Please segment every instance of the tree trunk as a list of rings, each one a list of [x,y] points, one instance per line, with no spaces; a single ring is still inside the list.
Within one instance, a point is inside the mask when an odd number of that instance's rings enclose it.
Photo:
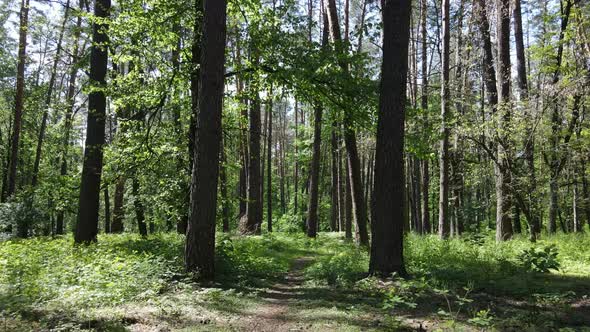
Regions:
[[[76,90],[76,81],[78,72],[79,50],[80,28],[82,23],[82,19],[81,15],[78,15],[73,35],[71,58],[72,63],[69,74],[69,78],[66,99],[66,113],[64,117],[64,138],[62,142],[61,153],[60,174],[62,177],[66,176],[68,171],[67,162],[67,158],[70,142],[70,134],[72,126],[72,118],[74,110],[74,98]],[[55,233],[59,235],[64,233],[64,221],[65,213],[62,208],[57,214],[56,221],[56,228]],[[80,10],[83,10],[83,0],[80,0],[79,5]]]
[[[223,102],[226,22],[226,12],[227,4],[226,0],[204,1],[204,10],[202,42],[203,47],[201,56],[199,112],[197,122],[202,127],[195,134],[195,153],[192,173],[191,188],[191,200],[185,250],[185,260],[186,270],[197,273],[198,278],[202,280],[212,280],[214,275],[215,228],[216,224],[217,188],[219,165],[219,157],[221,138],[221,117]]]
[[[550,198],[549,217],[548,232],[551,234],[556,232],[556,222],[558,205],[558,191],[557,182],[565,161],[565,155],[561,156],[559,148],[561,137],[564,137],[564,143],[568,142],[571,135],[571,129],[577,120],[577,116],[574,113],[570,121],[569,132],[564,135],[562,132],[562,118],[559,111],[558,95],[552,95],[553,103],[554,103],[551,118],[551,148],[550,157],[548,158],[551,176],[550,183]],[[564,8],[564,3],[560,1],[561,17],[561,25],[558,40],[555,69],[553,73],[552,85],[556,86],[560,79],[563,56],[564,44],[563,42],[568,24],[570,12],[573,5],[572,0],[566,0]],[[554,90],[558,91],[557,86]]]
[[[41,125],[38,137],[36,150],[33,169],[32,179],[31,183],[32,187],[36,187],[38,180],[38,175],[41,158],[42,146],[44,139],[47,125],[49,110],[51,104],[57,73],[57,67],[60,59],[62,48],[62,43],[66,24],[69,16],[70,0],[67,0],[64,10],[64,14],[62,23],[57,43],[56,51],[50,73],[50,77],[43,107],[43,111]]]
[[[380,179],[374,183],[374,197],[372,204],[372,238],[369,273],[386,276],[396,273],[403,276],[406,274],[403,257],[404,211],[404,132],[407,72],[408,68],[408,49],[411,7],[411,0],[384,0],[383,11],[383,60],[382,64],[375,162],[375,178]]]
[[[421,106],[423,114],[424,127],[428,128],[428,57],[427,42],[428,38],[427,27],[427,0],[421,0],[421,69],[422,85]],[[422,193],[421,194],[422,202],[421,206],[422,210],[422,228],[424,233],[430,233],[431,230],[429,214],[429,194],[430,178],[429,161],[426,157],[422,162],[422,177],[421,181],[422,187]]]
[[[273,98],[271,92],[271,97],[269,103],[267,113],[268,113],[267,150],[267,189],[267,228],[269,232],[273,232],[272,211],[272,141],[273,119]],[[294,111],[297,112],[297,110]],[[294,194],[297,195],[297,193]]]
[[[338,125],[335,121],[332,125],[331,140],[331,221],[330,223],[331,231],[335,232],[339,230],[340,218],[339,209],[340,211],[339,200],[339,193],[338,170],[338,146],[337,131]]]
[[[104,193],[104,208],[105,212],[104,213],[105,217],[104,232],[107,233],[111,233],[111,222],[110,203],[109,190],[108,186],[105,186]]]
[[[312,161],[310,169],[310,191],[306,226],[308,238],[309,237],[315,238],[317,234],[318,220],[319,183],[320,159],[322,114],[323,110],[321,106],[317,105],[314,108],[314,136],[312,157]]]
[[[221,161],[219,178],[220,184],[220,191],[222,199],[222,231],[227,234],[230,230],[230,205],[231,203],[229,199],[227,187],[227,158],[225,150],[225,138],[222,139],[220,150],[221,156]]]
[[[249,141],[248,185],[248,194],[246,214],[240,221],[240,232],[243,234],[260,234],[261,230],[262,218],[261,176],[260,162],[261,158],[261,112],[260,99],[258,91],[254,91],[254,96],[250,102]],[[258,89],[252,83],[251,84],[252,89]],[[257,55],[255,55],[255,62],[257,62]]]
[[[29,0],[21,0],[20,19],[18,57],[15,102],[12,130],[11,148],[8,178],[7,179],[7,197],[11,197],[16,193],[17,168],[19,153],[20,137],[22,122],[22,116],[24,105],[25,69],[26,61],[26,53],[29,9]]]
[[[439,234],[440,238],[447,238],[449,234],[449,216],[448,212],[449,208],[449,131],[448,124],[450,117],[449,102],[450,104],[449,73],[450,43],[450,5],[449,0],[443,0],[442,9],[442,67],[441,102],[441,124],[440,131],[441,137],[440,141],[439,158],[440,177],[439,190]]]
[[[344,116],[344,139],[347,153],[352,201],[353,213],[358,235],[357,241],[360,245],[367,246],[368,244],[367,219],[366,206],[363,195],[363,188],[361,178],[361,171],[355,132],[350,112],[346,112]],[[339,25],[336,5],[335,0],[326,0],[325,4],[328,17],[330,33],[332,39],[338,52],[345,53],[342,43],[342,39]],[[341,60],[339,64],[343,71],[348,72],[348,67],[346,63]]]
[[[345,239],[352,239],[352,201],[351,186],[349,172],[349,168],[347,163],[345,163],[345,175],[344,173],[345,181]]]
[[[80,191],[78,216],[75,233],[75,243],[82,243],[95,242],[98,229],[99,199],[103,160],[103,147],[105,139],[106,98],[103,89],[95,89],[89,95],[86,139]],[[108,42],[107,30],[108,26],[104,21],[97,21],[93,26],[93,41],[90,59],[90,81],[99,88],[106,87],[106,75],[108,60],[108,48],[105,46]],[[99,18],[108,18],[110,13],[111,0],[95,0],[94,15]]]
[[[122,233],[124,230],[124,220],[125,216],[124,205],[124,200],[125,184],[126,180],[124,176],[120,176],[117,180],[115,184],[114,204],[113,213],[113,221],[111,225],[111,233]]]
[[[510,212],[512,207],[511,190],[512,187],[511,180],[509,134],[504,133],[509,128],[511,104],[510,97],[510,0],[498,0],[497,6],[498,28],[498,62],[499,96],[499,129],[497,149],[497,156],[498,170],[496,178],[497,183],[496,187],[497,203],[496,232],[496,241],[503,241],[511,238],[513,232]]]
[[[134,199],[134,207],[138,228],[139,234],[143,237],[147,237],[147,229],[145,219],[145,209],[139,193],[139,180],[135,174],[132,179],[132,192]]]

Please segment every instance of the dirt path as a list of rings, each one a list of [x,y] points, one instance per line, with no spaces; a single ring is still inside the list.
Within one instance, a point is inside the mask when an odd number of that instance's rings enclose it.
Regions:
[[[274,332],[285,331],[295,331],[306,330],[311,326],[303,321],[297,320],[297,298],[302,294],[303,284],[305,280],[303,270],[312,263],[313,257],[301,257],[294,260],[288,273],[282,281],[275,284],[271,287],[259,293],[259,296],[262,300],[263,304],[255,308],[245,317],[239,323],[239,329],[247,331],[270,331]]]

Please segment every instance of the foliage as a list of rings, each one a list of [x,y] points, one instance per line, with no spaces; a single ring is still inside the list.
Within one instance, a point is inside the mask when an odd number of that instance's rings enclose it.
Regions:
[[[551,270],[559,270],[560,264],[557,259],[558,251],[555,245],[550,245],[541,249],[534,247],[523,251],[518,257],[521,262],[526,269],[531,271],[545,273],[549,272]]]

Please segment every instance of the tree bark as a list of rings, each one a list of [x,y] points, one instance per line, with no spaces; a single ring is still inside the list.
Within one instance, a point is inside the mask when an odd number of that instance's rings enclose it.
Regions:
[[[322,116],[323,110],[321,106],[317,105],[314,108],[314,136],[312,158],[310,170],[310,191],[306,225],[307,235],[309,237],[315,238],[317,234],[318,222],[318,212],[319,190],[319,179],[321,150],[321,134]]]
[[[191,188],[191,201],[185,251],[185,263],[187,271],[197,273],[197,277],[202,280],[212,280],[214,275],[215,229],[216,223],[217,189],[221,135],[221,117],[223,102],[226,24],[226,12],[227,4],[226,0],[204,1],[201,65],[200,79],[199,108],[198,121],[199,127],[195,136],[195,153],[192,173]]]
[[[12,130],[11,146],[7,191],[7,197],[11,197],[16,193],[17,167],[19,155],[20,138],[22,122],[22,116],[24,105],[25,70],[26,60],[27,34],[28,28],[29,0],[21,0],[19,36],[18,57],[15,102]]]
[[[273,119],[273,103],[272,90],[271,95],[269,102],[267,111],[268,115],[267,148],[267,187],[267,229],[270,233],[273,231],[272,208],[272,141]],[[294,111],[297,112],[297,110]],[[294,194],[297,195],[297,193]]]
[[[449,237],[449,216],[448,212],[449,208],[449,130],[448,123],[450,119],[450,114],[449,105],[450,101],[449,76],[450,40],[450,5],[449,0],[443,0],[442,7],[442,71],[441,94],[441,117],[439,159],[440,176],[439,185],[439,235],[442,239]]]
[[[103,147],[105,139],[106,96],[103,90],[106,86],[106,76],[108,60],[108,40],[107,31],[108,25],[103,21],[99,21],[93,24],[93,41],[90,59],[90,81],[94,83],[98,89],[93,90],[89,95],[86,139],[80,191],[78,215],[74,239],[76,243],[84,243],[95,242],[98,230],[99,202],[100,187],[103,162]],[[110,14],[111,0],[95,0],[94,15],[99,18],[108,18]]]
[[[374,197],[372,205],[372,239],[369,272],[376,275],[388,276],[394,273],[404,276],[406,273],[403,256],[404,212],[404,131],[407,75],[408,67],[408,52],[411,6],[411,0],[383,0],[383,60],[382,64],[375,162],[375,177],[380,180],[374,184]]]
[[[428,37],[427,28],[427,0],[421,0],[421,52],[421,67],[422,85],[421,106],[423,114],[424,127],[428,128],[428,58],[427,41]],[[430,178],[429,161],[426,157],[422,162],[422,177],[421,181],[422,187],[422,191],[421,196],[422,200],[421,204],[422,212],[422,229],[424,233],[430,233],[431,230],[429,214],[429,194]]]
[[[250,100],[249,129],[249,152],[248,175],[248,194],[246,214],[240,221],[240,232],[243,234],[260,234],[261,230],[262,218],[261,175],[261,109],[259,93],[258,94],[256,83],[251,82],[250,86],[254,89],[254,97]],[[258,55],[254,55],[254,62],[258,63]]]

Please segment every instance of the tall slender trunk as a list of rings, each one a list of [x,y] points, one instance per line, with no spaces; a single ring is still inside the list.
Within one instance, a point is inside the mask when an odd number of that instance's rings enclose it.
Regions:
[[[14,113],[12,127],[11,149],[9,167],[9,171],[7,181],[7,198],[12,196],[16,193],[17,168],[19,153],[20,137],[22,122],[22,116],[24,105],[25,71],[28,23],[29,7],[29,0],[21,0],[19,36],[17,72]]]
[[[319,190],[319,181],[321,145],[321,134],[322,116],[323,110],[321,106],[317,105],[314,108],[314,136],[312,158],[310,170],[310,190],[306,225],[307,235],[309,237],[315,238],[317,234],[318,222],[318,212]]]
[[[427,28],[427,0],[421,0],[421,74],[422,80],[421,105],[423,116],[424,127],[428,128],[428,56],[427,41],[428,37]],[[431,230],[429,214],[429,194],[430,178],[429,161],[426,157],[422,162],[422,178],[421,182],[422,186],[422,195],[421,193],[422,202],[421,206],[422,210],[422,228],[424,233],[430,233]]]
[[[345,192],[344,196],[345,204],[345,239],[352,239],[352,222],[353,222],[352,218],[353,212],[352,213],[353,207],[351,189],[351,183],[349,173],[349,168],[348,163],[345,162],[345,171],[344,175],[345,181]]]
[[[63,177],[67,175],[68,169],[67,158],[70,142],[70,134],[72,127],[72,118],[74,110],[74,99],[76,88],[76,82],[78,71],[79,52],[81,53],[79,49],[80,30],[82,22],[82,16],[77,14],[76,27],[73,34],[71,57],[72,64],[69,73],[68,87],[66,97],[66,112],[64,118],[64,135],[61,150],[60,175]],[[59,235],[64,233],[64,223],[65,213],[63,209],[57,212],[56,223],[56,228],[55,233]],[[84,0],[79,0],[79,6],[80,10],[83,10]]]
[[[202,127],[195,134],[195,154],[192,172],[191,189],[191,201],[185,249],[185,262],[186,270],[197,273],[199,280],[210,280],[214,278],[215,234],[220,146],[222,138],[221,127],[221,116],[223,104],[225,50],[226,32],[226,12],[227,4],[226,0],[204,1],[201,65],[199,82],[200,90],[198,122]]]
[[[222,231],[227,234],[230,230],[230,204],[231,204],[228,193],[227,184],[227,158],[225,150],[225,138],[222,138],[221,147],[220,146],[221,161],[219,178],[220,184],[220,192],[222,200]]]
[[[510,98],[510,6],[510,0],[498,0],[497,6],[498,28],[497,36],[498,42],[498,59],[499,101],[498,114],[500,118],[499,125],[501,133],[498,134],[499,140],[497,147],[497,161],[496,190],[497,206],[496,229],[496,241],[503,241],[509,239],[513,233],[510,213],[512,205],[511,180],[509,135],[504,133],[509,128],[511,103]]]
[[[268,115],[267,144],[267,184],[267,228],[269,232],[273,232],[272,211],[272,147],[273,113],[273,96],[271,91],[271,95],[267,111]],[[295,193],[295,197],[297,197],[297,193]],[[294,111],[297,112],[297,110]]]
[[[367,220],[366,205],[364,201],[362,181],[361,180],[361,170],[355,131],[353,127],[354,122],[349,111],[344,114],[344,139],[347,153],[352,201],[354,219],[357,229],[358,236],[357,241],[360,245],[367,246],[369,243],[367,227]],[[328,16],[330,34],[337,51],[343,53],[347,50],[343,48],[343,42],[338,21],[337,9],[335,0],[325,0],[325,5]],[[348,66],[342,59],[339,64],[343,71],[348,72]]]
[[[104,45],[108,43],[107,29],[109,25],[102,20],[93,23],[93,44],[90,57],[90,81],[99,89],[94,89],[89,95],[86,139],[80,191],[78,215],[75,233],[75,243],[82,243],[95,242],[98,229],[100,184],[101,180],[103,161],[103,147],[105,139],[106,96],[103,90],[106,86],[106,76],[108,60],[108,48]],[[108,18],[110,14],[111,0],[95,0],[94,15],[98,18]]]
[[[513,21],[516,51],[517,69],[517,79],[520,95],[520,102],[523,104],[525,111],[524,117],[526,122],[526,132],[533,133],[533,119],[532,114],[529,110],[528,99],[528,86],[525,51],[523,33],[521,6],[521,0],[514,0],[513,7]],[[527,186],[520,189],[525,191],[524,195],[526,195],[527,199],[529,213],[525,213],[529,227],[529,232],[530,240],[535,242],[540,232],[539,207],[537,196],[536,173],[534,162],[534,135],[528,135],[524,148],[525,170],[528,180]]]
[[[557,182],[565,162],[565,154],[561,153],[559,145],[562,137],[564,137],[563,141],[566,143],[571,135],[571,131],[577,120],[577,115],[573,113],[568,131],[565,135],[563,134],[562,119],[557,95],[553,95],[553,108],[551,114],[551,150],[548,164],[549,164],[551,176],[550,183],[550,196],[549,215],[548,232],[551,234],[556,232],[556,227],[558,204],[558,187]],[[560,0],[560,7],[561,17],[560,32],[558,38],[558,45],[556,57],[555,69],[553,73],[552,85],[556,86],[560,79],[561,73],[561,67],[563,58],[564,44],[563,42],[568,24],[570,14],[573,4],[573,0],[565,0],[565,4]],[[574,113],[578,107],[574,105]]]
[[[104,193],[104,218],[105,216],[104,225],[104,232],[106,233],[110,233],[111,231],[111,220],[110,201],[109,190],[108,186],[105,186]]]
[[[449,216],[448,212],[449,208],[449,126],[450,114],[449,105],[450,101],[449,76],[450,40],[450,4],[449,0],[443,0],[442,7],[442,71],[441,94],[441,120],[440,133],[441,135],[439,153],[439,166],[440,170],[439,191],[439,237],[446,238],[449,234]]]
[[[34,162],[31,185],[34,187],[37,185],[39,168],[41,159],[42,147],[45,135],[49,112],[49,108],[51,104],[54,89],[57,73],[57,67],[60,59],[62,48],[62,43],[66,24],[68,20],[69,16],[70,0],[67,0],[64,10],[64,14],[62,23],[57,43],[56,51],[50,73],[50,77],[43,107],[44,107],[42,116],[41,125],[38,137]]]
[[[248,194],[246,214],[240,221],[240,232],[243,234],[257,234],[261,233],[262,215],[261,178],[261,109],[259,93],[255,82],[251,82],[251,87],[256,91],[253,91],[253,97],[250,101],[249,128],[249,152],[248,175]],[[259,55],[253,55],[255,63],[258,63]],[[253,53],[258,53],[255,49]]]
[[[299,121],[299,115],[298,102],[296,98],[295,103],[294,113],[295,117],[295,131],[294,154],[295,158],[294,173],[294,215],[297,216],[299,211],[298,208],[299,202],[298,204],[299,188],[299,167],[298,148],[299,132],[298,128],[299,124],[298,119]]]

